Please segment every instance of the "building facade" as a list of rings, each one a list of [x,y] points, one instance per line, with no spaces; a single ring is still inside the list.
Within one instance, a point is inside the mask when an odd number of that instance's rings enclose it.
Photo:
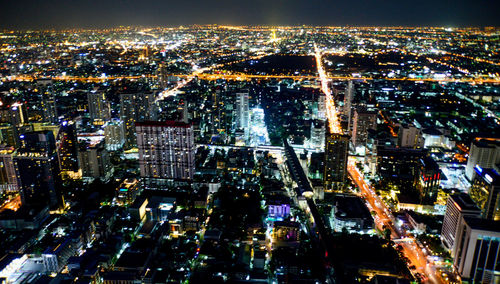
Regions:
[[[146,178],[169,179],[192,179],[194,174],[194,164],[195,150],[193,130],[193,126],[187,123],[172,121],[167,121],[163,122],[136,122],[137,142],[139,150],[139,158],[141,177]]]

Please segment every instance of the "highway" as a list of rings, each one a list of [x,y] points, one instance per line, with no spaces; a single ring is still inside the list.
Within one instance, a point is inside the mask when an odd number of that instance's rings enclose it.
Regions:
[[[384,231],[384,225],[391,230],[391,239],[402,246],[404,255],[410,260],[408,266],[415,266],[417,272],[424,276],[423,283],[445,283],[436,272],[431,262],[427,260],[426,256],[416,242],[415,238],[410,238],[403,236],[395,225],[395,219],[391,212],[380,198],[375,192],[373,188],[365,182],[364,178],[355,165],[355,159],[349,159],[348,167],[348,171],[352,179],[360,190],[370,210],[375,212],[376,214],[374,218],[377,229]]]
[[[327,118],[328,116],[329,129],[331,133],[342,133],[339,117],[337,112],[335,103],[332,96],[332,93],[328,85],[328,79],[324,70],[321,57],[322,57],[321,52],[315,43],[314,45],[316,62],[318,75],[321,82],[321,91],[325,94],[326,98]]]

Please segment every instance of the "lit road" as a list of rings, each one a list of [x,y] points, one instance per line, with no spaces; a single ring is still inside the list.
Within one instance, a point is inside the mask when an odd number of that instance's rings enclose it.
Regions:
[[[22,203],[21,200],[21,196],[19,195],[12,199],[0,206],[0,212],[2,212],[5,210],[11,210],[16,211],[20,208]]]
[[[318,75],[321,82],[321,91],[325,94],[326,98],[326,104],[329,127],[331,133],[342,133],[340,122],[336,108],[335,103],[333,99],[331,91],[328,85],[328,79],[324,70],[321,57],[322,57],[321,51],[319,49],[316,44],[314,44],[315,52],[315,56],[317,68]]]
[[[400,242],[397,240],[401,240],[402,236],[398,230],[394,225],[394,217],[384,203],[371,187],[364,181],[363,176],[356,167],[354,159],[349,159],[348,170],[350,175],[357,186],[360,190],[370,210],[375,211],[376,215],[374,218],[376,226],[382,232],[384,224],[391,230],[391,239],[400,244],[403,248],[403,253],[410,261],[409,266],[414,265],[418,273],[425,276],[424,283],[444,283],[432,267],[432,263],[427,260],[426,256],[416,242],[414,238],[405,238]]]

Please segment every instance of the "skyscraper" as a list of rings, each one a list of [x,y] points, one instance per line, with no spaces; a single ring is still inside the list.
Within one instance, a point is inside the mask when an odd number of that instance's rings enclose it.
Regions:
[[[236,94],[236,106],[235,121],[236,123],[235,128],[238,129],[242,129],[246,131],[244,132],[247,132],[249,127],[249,93],[248,91],[244,91]]]
[[[355,90],[354,85],[352,80],[350,80],[347,85],[344,96],[344,100],[343,113],[347,120],[347,128],[350,132],[351,129],[352,117],[352,102],[355,94]]]
[[[455,242],[456,249],[453,254],[454,264],[465,283],[499,283],[500,279],[500,221],[495,221],[465,216],[458,230]]]
[[[348,149],[349,143],[349,136],[347,135],[331,133],[326,132],[325,139],[325,157],[324,182],[325,190],[331,190],[341,185],[341,183],[345,182],[347,175]]]
[[[92,180],[96,178],[101,178],[105,180],[109,179],[112,169],[109,154],[104,145],[104,141],[102,140],[96,143],[91,142],[87,143],[83,143],[79,144],[78,156],[79,166],[82,172],[82,177],[88,180]]]
[[[140,92],[136,93],[120,93],[120,117],[124,124],[126,142],[124,146],[128,148],[136,145],[136,138],[135,123],[151,119],[150,107],[153,103],[155,99],[155,93],[147,93]]]
[[[21,136],[21,147],[14,158],[14,162],[16,170],[18,183],[21,189],[21,198],[23,205],[33,206],[40,205],[48,205],[53,208],[61,207],[62,203],[60,188],[61,183],[60,178],[60,173],[56,151],[55,140],[52,131],[39,131],[26,133]]]
[[[118,150],[118,149],[122,148],[125,142],[125,133],[124,128],[123,121],[117,119],[113,119],[104,125],[104,130],[106,149],[112,151]]]
[[[355,92],[354,85],[352,81],[350,80],[347,85],[346,90],[345,88],[344,103],[343,112],[345,116],[347,116],[350,120],[351,116],[351,112],[352,102]]]
[[[108,121],[111,117],[109,102],[107,100],[104,93],[95,91],[87,93],[88,103],[88,110],[90,118],[94,124],[102,124],[106,121]]]
[[[60,167],[61,171],[70,175],[74,175],[79,169],[78,165],[77,148],[77,139],[75,126],[72,121],[63,121],[58,136],[57,152],[58,154]]]
[[[450,195],[447,201],[446,210],[445,216],[444,216],[441,234],[441,238],[445,246],[452,251],[452,254],[454,254],[455,248],[455,239],[461,222],[464,216],[480,216],[480,211],[469,195],[464,193],[457,194]]]
[[[373,110],[369,110],[360,108],[356,108],[354,112],[353,122],[352,141],[354,147],[365,146],[367,140],[368,134],[368,130],[371,129],[376,130],[377,126],[377,112]]]
[[[493,168],[496,164],[500,163],[500,142],[496,141],[480,140],[476,139],[471,143],[470,150],[465,173],[466,177],[471,181],[473,181],[476,174],[474,169],[477,165],[481,168]]]
[[[500,220],[500,175],[496,171],[492,169],[482,168],[479,166],[475,166],[476,176],[473,182],[472,186],[470,190],[470,195],[473,201],[477,204],[481,211],[482,218],[493,220]]]
[[[137,143],[139,150],[139,160],[141,177],[145,178],[166,179],[192,179],[194,174],[194,161],[195,151],[193,129],[192,125],[183,122],[169,121],[160,122],[146,121],[146,122],[136,122],[137,139]]]

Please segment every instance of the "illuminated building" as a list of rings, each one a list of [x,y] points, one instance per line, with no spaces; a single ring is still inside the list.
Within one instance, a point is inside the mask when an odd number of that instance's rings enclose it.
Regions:
[[[420,198],[422,203],[431,204],[436,201],[439,189],[441,177],[441,172],[438,165],[430,156],[423,157],[425,158],[420,159],[418,176],[415,182],[415,186],[420,194]]]
[[[377,146],[377,173],[383,178],[392,181],[402,188],[408,190],[413,190],[415,186],[415,182],[418,177],[421,165],[420,160],[424,158],[428,155],[427,151],[422,149],[415,149],[395,148],[383,146]]]
[[[236,111],[234,116],[235,120],[235,129],[241,129],[245,131],[245,137],[248,136],[249,122],[250,118],[249,109],[249,91],[246,91],[242,92],[236,93]]]
[[[146,122],[136,122],[137,139],[137,143],[139,150],[139,160],[141,177],[145,178],[164,179],[192,179],[194,174],[194,162],[195,150],[193,130],[193,126],[182,122],[170,121],[160,122],[146,121]]]
[[[77,172],[79,168],[78,164],[77,141],[75,125],[72,121],[64,121],[61,126],[58,136],[58,140],[57,149],[61,171],[66,172]]]
[[[418,149],[423,147],[424,145],[424,141],[423,139],[421,130],[413,125],[404,124],[399,127],[398,138],[398,146],[403,148],[407,148]]]
[[[476,173],[476,177],[470,189],[469,193],[473,201],[477,204],[481,211],[482,218],[493,220],[500,220],[500,175],[493,169],[482,168],[476,165],[475,169]]]
[[[367,140],[368,134],[368,130],[371,129],[376,130],[377,126],[377,111],[369,110],[358,108],[357,107],[354,111],[353,123],[352,140],[354,147],[365,146]]]
[[[21,147],[14,158],[14,162],[16,170],[18,182],[21,190],[21,198],[23,205],[49,205],[53,208],[58,207],[62,205],[62,199],[60,193],[60,173],[56,151],[55,139],[51,131],[28,132],[21,136]]]
[[[14,147],[0,147],[0,194],[4,193],[8,193],[17,192],[19,189],[13,158],[15,154]]]
[[[107,100],[104,93],[100,92],[92,91],[87,94],[88,104],[88,111],[91,121],[95,124],[102,124],[107,121],[111,118],[109,102]]]
[[[482,168],[493,168],[496,164],[500,163],[500,142],[496,141],[479,140],[474,140],[471,144],[465,174],[468,180],[473,182],[476,172],[474,169],[477,165]]]
[[[465,216],[462,219],[461,225],[458,229],[457,236],[455,240],[456,248],[452,256],[454,260],[454,265],[461,276],[464,283],[498,283],[500,280],[500,269],[499,265],[500,255],[500,221],[495,221]]]
[[[314,120],[311,122],[310,143],[310,147],[313,148],[321,149],[324,147],[325,143],[325,133],[326,131],[325,126],[325,122],[321,120]]]
[[[445,216],[444,216],[441,234],[441,238],[445,246],[454,253],[455,246],[455,241],[459,226],[464,216],[480,216],[480,211],[479,209],[469,195],[464,193],[450,195],[447,201],[446,210]]]
[[[112,169],[109,154],[104,145],[104,141],[100,140],[102,141],[96,143],[92,142],[84,142],[79,145],[78,156],[79,167],[82,172],[82,177],[89,180],[95,178],[102,178],[106,180],[109,179]]]
[[[18,137],[19,137],[17,128],[14,126],[10,124],[6,123],[0,125],[0,143],[8,146],[17,147],[19,146],[19,142]]]
[[[122,182],[118,188],[116,190],[116,200],[119,205],[131,205],[135,200],[139,187],[139,183],[137,179],[126,179],[126,180]]]
[[[135,123],[143,121],[150,119],[149,107],[154,103],[155,97],[155,93],[147,93],[140,92],[136,93],[120,93],[120,118],[124,124],[125,136],[126,140],[125,143],[125,147],[131,148],[136,145],[136,140]]]
[[[336,232],[342,232],[343,229],[347,229],[349,232],[366,233],[372,233],[375,228],[374,220],[370,212],[363,202],[362,199],[357,196],[351,195],[336,194],[330,217],[331,228]]]
[[[113,119],[107,122],[104,126],[104,130],[106,149],[110,151],[115,151],[122,148],[125,142],[125,133],[124,128],[123,121],[117,119]]]
[[[324,175],[323,174],[325,190],[331,190],[337,188],[346,181],[347,175],[348,150],[349,146],[349,136],[341,134],[333,133],[325,133],[325,152]]]
[[[0,106],[0,122],[6,122],[11,124],[14,126],[20,126],[28,122],[28,118],[26,104],[22,103],[15,103],[9,106]]]
[[[355,93],[354,85],[352,80],[349,81],[345,91],[344,99],[343,114],[347,117],[349,124],[350,128],[352,109],[352,103]]]

